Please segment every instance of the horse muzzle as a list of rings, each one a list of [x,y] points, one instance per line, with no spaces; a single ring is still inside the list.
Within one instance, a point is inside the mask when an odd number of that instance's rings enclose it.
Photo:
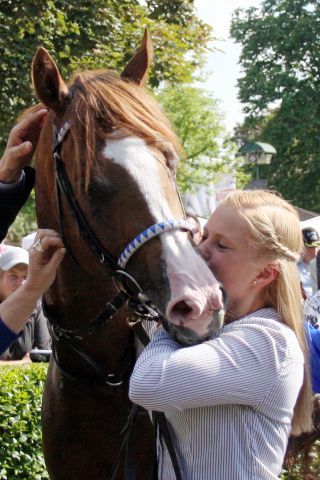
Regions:
[[[181,299],[177,302],[171,302],[167,309],[167,314],[162,322],[164,327],[173,339],[184,345],[193,345],[201,343],[209,339],[216,334],[223,324],[225,312],[226,296],[224,289],[219,286],[219,294],[217,299],[217,293],[215,289],[211,292],[211,298],[208,298],[204,308],[199,301],[195,301],[189,291],[187,299]]]

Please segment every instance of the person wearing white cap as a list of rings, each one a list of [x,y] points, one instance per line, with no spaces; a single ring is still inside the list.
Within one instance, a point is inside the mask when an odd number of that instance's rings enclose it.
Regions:
[[[13,342],[7,350],[0,355],[0,360],[20,360],[34,348],[46,350],[51,348],[51,341],[46,319],[43,313],[40,299],[18,338]],[[13,246],[7,246],[0,257],[0,301],[4,301],[24,283],[27,277],[29,261],[29,254],[25,249]]]
[[[22,248],[9,245],[4,245],[3,251],[0,257],[0,270],[5,271],[9,270],[15,266],[19,267],[20,265],[23,266],[23,271],[29,264],[29,255],[26,250]]]
[[[48,289],[55,279],[56,273],[66,251],[60,237],[54,230],[42,229],[37,232],[35,241],[28,254],[25,250],[17,247],[6,247],[0,258],[0,355],[15,341],[23,338],[25,325],[29,328],[27,338],[29,343],[33,329],[27,326],[42,294]],[[17,351],[22,352],[21,343]],[[39,348],[47,348],[43,346]]]

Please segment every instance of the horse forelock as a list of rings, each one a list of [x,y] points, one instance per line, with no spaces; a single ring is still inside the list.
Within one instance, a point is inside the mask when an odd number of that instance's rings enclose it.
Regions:
[[[164,113],[156,102],[146,90],[122,78],[117,74],[109,70],[97,70],[93,71],[84,71],[77,74],[69,86],[72,97],[67,115],[76,137],[82,144],[81,150],[84,157],[86,184],[88,186],[95,158],[96,145],[99,140],[105,142],[115,131],[119,131],[119,136],[133,135],[143,139],[148,144],[152,144],[163,153],[169,164],[172,162],[172,158],[176,157],[180,151],[180,143]]]
[[[78,180],[85,177],[85,186],[88,188],[96,156],[96,146],[99,141],[103,143],[117,131],[117,136],[122,137],[132,135],[140,138],[163,154],[170,168],[175,167],[181,148],[179,141],[169,121],[159,105],[145,89],[125,79],[121,78],[119,74],[102,68],[101,70],[83,71],[76,74],[69,83],[70,100],[63,117],[70,123],[75,144],[76,152],[72,159],[73,176],[75,183],[80,184]],[[22,113],[22,119],[29,111],[36,111],[46,106],[42,104],[38,104],[29,108]],[[54,122],[54,116],[53,112],[46,117],[49,123]]]

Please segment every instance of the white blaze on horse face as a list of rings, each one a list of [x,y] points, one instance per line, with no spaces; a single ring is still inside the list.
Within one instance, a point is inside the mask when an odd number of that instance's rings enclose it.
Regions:
[[[194,249],[187,237],[186,232],[178,231],[173,231],[160,236],[167,268],[167,273],[171,291],[171,298],[166,311],[168,320],[178,326],[189,328],[199,336],[207,335],[209,329],[214,331],[221,326],[221,318],[213,317],[213,312],[223,308],[222,297],[218,283],[202,258]],[[136,137],[109,139],[102,153],[107,158],[124,168],[139,186],[141,193],[144,197],[149,210],[156,223],[173,218],[173,214],[163,191],[159,179],[159,168],[163,168],[143,140]]]
[[[134,180],[139,187],[142,195],[145,199],[150,212],[154,219],[154,224],[164,219],[172,219],[172,212],[165,198],[159,180],[159,176],[158,167],[159,163],[146,144],[142,139],[135,137],[126,137],[124,138],[108,139],[105,147],[102,153],[107,158],[124,168]]]

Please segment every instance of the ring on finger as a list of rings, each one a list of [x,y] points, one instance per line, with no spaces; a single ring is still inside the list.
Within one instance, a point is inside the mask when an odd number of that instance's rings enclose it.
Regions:
[[[32,246],[33,249],[40,252],[44,252],[45,249],[44,248],[42,244],[41,239],[37,239],[33,245]]]

